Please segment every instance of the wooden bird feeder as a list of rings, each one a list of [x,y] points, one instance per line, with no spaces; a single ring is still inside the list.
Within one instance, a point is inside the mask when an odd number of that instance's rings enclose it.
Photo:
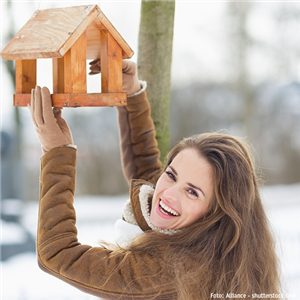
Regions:
[[[0,54],[4,59],[16,60],[16,94],[14,94],[14,106],[27,106],[31,98],[31,90],[36,87],[37,67],[37,58],[52,58],[53,64],[53,83],[52,106],[57,107],[109,106],[117,106],[126,105],[127,95],[122,92],[122,59],[132,57],[133,51],[107,18],[97,5],[88,5],[53,9],[37,10],[31,18],[19,31],[3,50]],[[87,93],[86,71],[86,59],[98,59],[99,57],[101,62],[101,93]]]

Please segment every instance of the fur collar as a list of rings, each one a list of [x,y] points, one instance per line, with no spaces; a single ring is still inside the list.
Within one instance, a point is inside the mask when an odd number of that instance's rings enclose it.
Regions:
[[[140,189],[139,195],[139,199],[142,213],[145,220],[150,228],[155,231],[162,232],[162,233],[171,235],[177,232],[178,230],[169,229],[164,229],[158,228],[152,225],[150,221],[150,211],[149,198],[152,199],[154,191],[154,189],[151,185],[143,184]],[[138,225],[135,219],[130,201],[130,198],[125,204],[123,208],[123,216],[126,222],[131,223],[131,224]]]

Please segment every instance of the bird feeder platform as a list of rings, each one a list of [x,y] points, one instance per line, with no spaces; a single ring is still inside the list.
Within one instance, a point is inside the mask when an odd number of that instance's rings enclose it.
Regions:
[[[52,106],[57,107],[109,106],[121,106],[127,104],[127,94],[122,92],[122,59],[131,58],[134,53],[130,47],[97,5],[85,5],[72,7],[38,10],[34,14],[6,46],[0,54],[5,59],[16,61],[16,92],[14,96],[14,106],[27,106],[31,98],[31,90],[36,87],[37,69],[37,59],[51,58],[53,62],[53,83]],[[87,78],[86,61],[100,59],[101,65],[101,93],[87,93]]]

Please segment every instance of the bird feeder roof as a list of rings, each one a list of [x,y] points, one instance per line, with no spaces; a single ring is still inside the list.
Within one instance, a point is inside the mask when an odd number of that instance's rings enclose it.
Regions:
[[[86,31],[87,44],[86,49],[87,59],[96,59],[100,57],[100,30],[107,30],[116,41],[122,50],[122,58],[131,58],[134,52],[111,23],[101,10],[98,5],[86,5],[80,6],[61,8],[56,8],[41,10],[37,10],[24,26],[21,28],[0,54],[5,59],[12,60],[63,57],[81,35]]]

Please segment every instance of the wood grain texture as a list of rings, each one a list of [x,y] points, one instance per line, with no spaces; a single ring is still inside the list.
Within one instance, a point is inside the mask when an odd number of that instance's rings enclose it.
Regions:
[[[52,101],[52,106],[55,107],[69,107],[70,105],[70,94],[53,94],[51,95]],[[31,94],[14,94],[14,106],[20,107],[24,107],[31,102]]]
[[[127,94],[125,93],[100,93],[96,94],[72,94],[71,97],[71,102],[70,106],[73,107],[80,107],[101,106],[123,106],[127,104]]]
[[[101,58],[101,91],[104,93],[117,93],[122,92],[122,54],[121,49],[109,32],[104,30],[100,32],[101,44],[100,54]]]
[[[80,37],[67,53],[65,54],[64,59],[64,78],[63,76],[64,84],[64,93],[87,93],[86,72],[86,36],[84,32]]]
[[[127,104],[127,93],[109,93],[105,94],[99,93],[94,94],[51,94],[52,102],[52,107],[88,107],[95,106],[93,107],[112,106],[123,106]],[[27,106],[27,105],[31,100],[31,94],[14,94],[14,106],[23,107]]]
[[[1,53],[2,57],[5,59],[28,59],[62,57],[72,46],[80,36],[84,33],[86,29],[98,15],[101,9],[96,5],[86,5],[82,6],[40,10],[36,11],[26,24],[22,27]]]
[[[16,60],[16,74],[15,72],[16,80],[16,93],[22,94],[23,93],[31,93],[31,90],[35,88],[36,84],[37,68],[37,64],[36,60]]]
[[[109,31],[122,49],[122,58],[131,58],[134,53],[133,51],[120,34],[100,9],[97,5],[85,5],[72,7],[37,10],[34,14],[28,21],[17,33],[0,54],[5,59],[15,60],[20,59],[27,59],[48,58],[61,57],[65,55],[80,36],[87,30],[87,59],[93,59],[99,58],[100,45],[98,32],[105,29]]]
[[[71,50],[71,67],[72,89],[72,93],[77,94],[83,93],[87,93],[86,62],[86,36],[85,31],[78,39],[72,47]]]
[[[108,91],[108,51],[107,36],[107,32],[106,30],[102,30],[100,33],[100,43],[101,41],[100,48],[100,52],[101,62],[100,60],[101,66],[101,92],[103,93],[107,93]]]
[[[71,63],[71,53],[72,49],[71,49],[64,55],[63,60],[64,58],[64,78],[63,76],[64,84],[64,93],[72,93],[72,80]]]
[[[100,22],[98,18],[97,17],[87,29],[86,31],[87,49],[87,54],[86,52],[87,59],[93,60],[101,58],[100,57],[100,30],[106,29],[105,28]]]
[[[64,93],[64,58],[53,58],[53,90],[54,94],[60,93]]]

